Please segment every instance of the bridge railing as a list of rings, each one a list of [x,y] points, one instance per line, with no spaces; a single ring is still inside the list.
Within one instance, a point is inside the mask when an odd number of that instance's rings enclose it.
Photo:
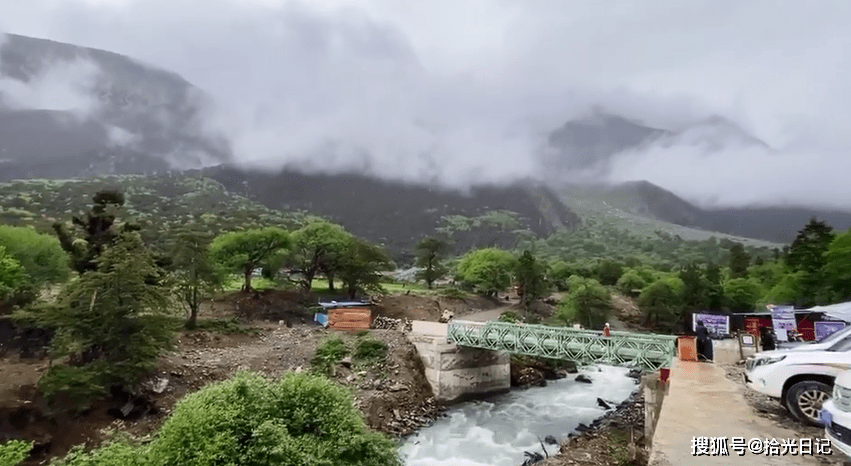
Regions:
[[[669,366],[674,355],[675,336],[624,332],[610,332],[610,336],[604,337],[601,332],[580,329],[490,321],[485,323],[466,321],[450,321],[448,328],[448,340],[459,345],[538,357],[570,360],[581,363],[601,363],[622,366],[635,366],[647,371]]]

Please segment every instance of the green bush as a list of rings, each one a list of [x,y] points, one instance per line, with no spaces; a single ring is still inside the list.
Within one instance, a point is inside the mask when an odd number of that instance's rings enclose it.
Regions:
[[[269,382],[257,374],[241,373],[229,380],[209,385],[179,401],[172,414],[164,423],[154,441],[146,446],[137,445],[127,439],[113,441],[98,449],[88,452],[77,446],[63,458],[54,460],[51,466],[208,466],[231,465],[273,466],[371,466],[375,465],[402,466],[393,441],[383,435],[369,430],[346,389],[321,376],[289,373],[276,382]],[[12,466],[17,463],[5,463],[4,446],[0,446],[0,466]],[[14,446],[9,451],[15,452],[23,448]]]
[[[506,311],[501,314],[498,320],[502,322],[514,323],[518,323],[521,319],[517,312],[513,311]]]
[[[383,360],[386,356],[388,349],[387,345],[383,342],[370,338],[359,338],[355,345],[354,357],[361,361],[372,361]]]
[[[97,449],[91,451],[87,451],[80,445],[73,447],[64,458],[58,458],[51,461],[50,466],[148,466],[152,464],[148,459],[147,454],[147,448],[132,445],[125,440],[111,441]]]
[[[162,466],[264,465],[287,466],[315,465],[344,466],[402,465],[392,441],[380,434],[369,431],[346,389],[320,376],[289,373],[276,382],[269,382],[256,374],[240,373],[230,380],[208,386],[180,401],[171,417],[164,423],[156,440],[151,446],[148,455],[151,464]]]
[[[15,466],[27,459],[32,448],[32,442],[28,442],[17,440],[11,440],[3,444],[0,444],[0,466]]]
[[[349,351],[344,341],[339,337],[333,337],[326,340],[317,348],[316,353],[311,361],[311,365],[315,368],[314,369],[327,374],[349,353]]]
[[[464,291],[456,287],[449,287],[440,290],[440,295],[444,297],[458,299],[462,299],[467,297],[467,293]]]
[[[201,319],[196,322],[194,329],[225,334],[242,334],[253,333],[253,330],[245,326],[236,318],[230,319]],[[188,326],[189,322],[187,321],[185,326],[189,329]]]

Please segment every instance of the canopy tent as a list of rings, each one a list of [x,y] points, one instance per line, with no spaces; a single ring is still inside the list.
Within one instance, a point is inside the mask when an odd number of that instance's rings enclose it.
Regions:
[[[851,301],[825,306],[817,306],[806,310],[813,312],[818,312],[823,313],[826,318],[840,320],[847,322],[851,322]]]

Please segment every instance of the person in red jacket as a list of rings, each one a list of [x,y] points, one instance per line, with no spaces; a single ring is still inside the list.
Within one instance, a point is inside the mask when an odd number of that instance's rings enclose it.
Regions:
[[[609,323],[606,323],[603,330],[603,336],[605,337],[609,337],[610,335],[610,327]]]

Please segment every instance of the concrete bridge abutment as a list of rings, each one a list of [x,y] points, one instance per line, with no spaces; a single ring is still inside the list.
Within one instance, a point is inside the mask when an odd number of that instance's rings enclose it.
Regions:
[[[451,403],[510,391],[510,354],[488,350],[462,347],[448,341],[448,325],[434,322],[414,321],[408,338],[415,346],[424,365],[426,377],[437,400],[444,403]]]

